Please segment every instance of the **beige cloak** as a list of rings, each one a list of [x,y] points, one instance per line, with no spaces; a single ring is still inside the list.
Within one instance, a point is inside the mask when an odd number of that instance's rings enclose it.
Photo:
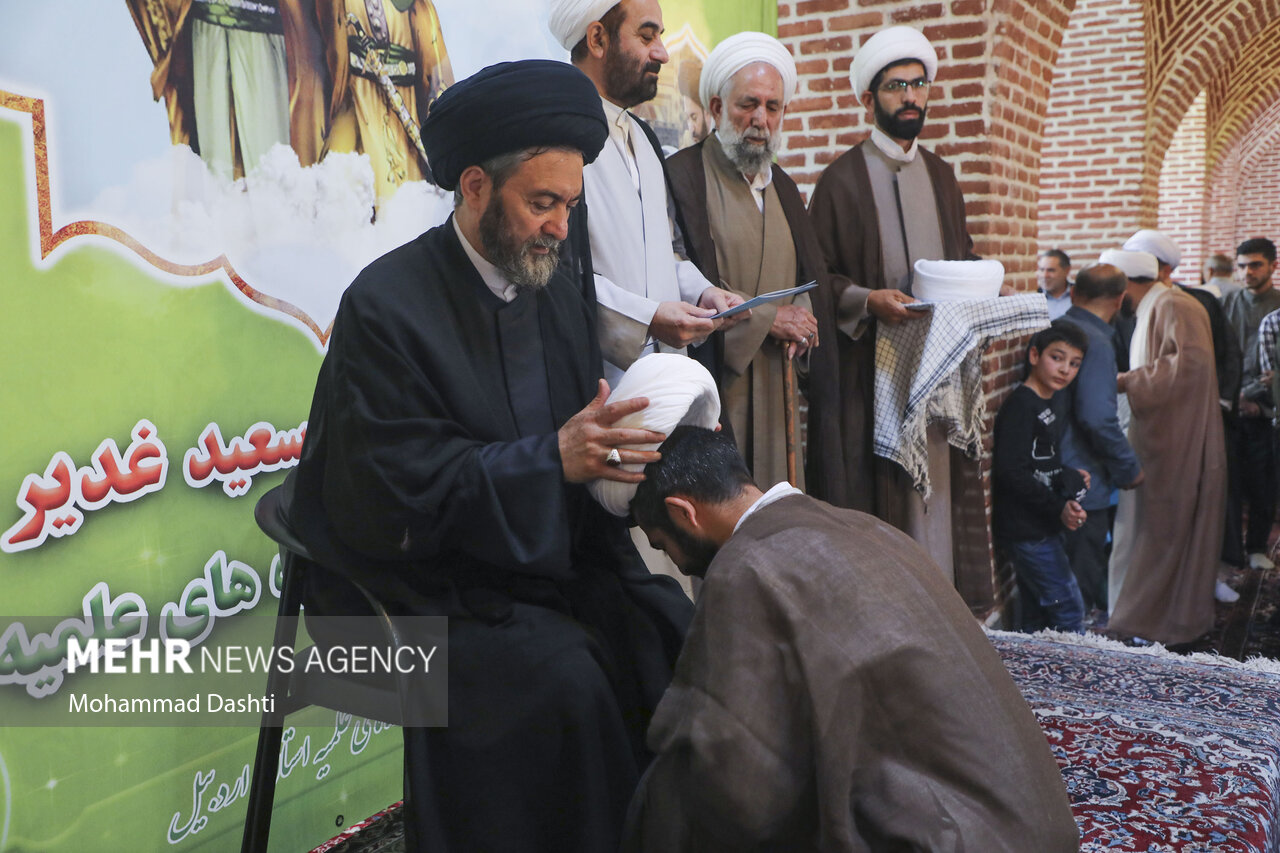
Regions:
[[[1121,493],[1112,559],[1112,611],[1109,626],[1114,631],[1168,644],[1190,642],[1211,629],[1214,617],[1214,588],[1223,529],[1226,474],[1224,442],[1211,331],[1207,314],[1194,299],[1178,288],[1155,295],[1147,329],[1147,364],[1125,374],[1127,395],[1132,414],[1128,437],[1146,475],[1142,487]]]

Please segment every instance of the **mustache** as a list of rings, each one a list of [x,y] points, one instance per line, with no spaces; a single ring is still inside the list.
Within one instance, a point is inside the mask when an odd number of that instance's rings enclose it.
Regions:
[[[658,74],[660,73],[662,67],[661,63],[651,61],[643,66],[642,71],[649,73]]]
[[[563,241],[548,235],[541,235],[530,239],[525,244],[527,248],[536,247],[557,250]]]

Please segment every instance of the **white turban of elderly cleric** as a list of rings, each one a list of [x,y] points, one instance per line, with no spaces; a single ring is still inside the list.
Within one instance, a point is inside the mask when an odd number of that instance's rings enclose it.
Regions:
[[[583,39],[590,24],[601,19],[620,0],[552,0],[550,8],[549,29],[565,50],[571,51]]]
[[[905,61],[918,61],[924,66],[926,77],[931,83],[935,79],[938,63],[936,51],[928,40],[920,31],[908,26],[894,26],[878,32],[859,48],[850,69],[850,75],[855,95],[869,90],[871,82],[878,72],[892,64]]]
[[[645,409],[620,419],[614,424],[615,428],[646,429],[668,434],[678,426],[685,424],[713,429],[718,425],[720,411],[719,395],[713,377],[699,362],[686,356],[669,353],[655,353],[636,360],[620,379],[607,400],[610,404],[641,397],[648,398],[649,404]],[[619,517],[626,517],[638,485],[599,479],[587,483],[589,491],[606,510]],[[629,445],[628,449],[651,451],[660,447],[656,442],[640,445]],[[644,464],[632,463],[621,466],[626,471],[643,471]]]
[[[506,153],[544,146],[572,148],[582,152],[585,164],[593,162],[608,138],[608,125],[596,87],[586,75],[567,63],[549,60],[523,60],[492,65],[449,87],[434,101],[422,126],[422,138],[436,184],[446,191],[454,189],[464,169]]]
[[[700,100],[704,106],[709,105],[711,97],[720,95],[726,83],[740,70],[753,63],[764,62],[772,66],[779,74],[783,82],[784,104],[789,102],[795,93],[798,79],[795,61],[784,45],[775,38],[764,33],[747,31],[736,34],[720,42],[704,62],[699,88]]]

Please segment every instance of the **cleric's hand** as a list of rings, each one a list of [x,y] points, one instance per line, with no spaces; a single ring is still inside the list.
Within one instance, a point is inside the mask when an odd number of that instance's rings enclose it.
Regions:
[[[660,303],[649,327],[649,334],[657,340],[672,347],[682,348],[707,337],[720,326],[722,321],[709,319],[713,314],[718,313],[716,309],[701,307],[678,301]]]
[[[699,307],[713,309],[715,313],[720,313],[743,303],[745,299],[740,295],[719,287],[709,287],[700,295],[698,303]],[[716,320],[717,328],[721,330],[728,329],[751,316],[751,311],[749,309],[733,316]]]
[[[924,311],[914,311],[906,309],[904,305],[919,302],[915,298],[895,289],[885,289],[871,290],[867,297],[866,305],[867,311],[880,321],[892,325],[908,320],[917,319],[924,315]]]
[[[624,470],[607,462],[611,451],[617,448],[621,464],[646,464],[662,458],[658,452],[624,449],[622,445],[637,445],[662,442],[666,435],[651,430],[619,428],[612,426],[621,418],[642,410],[648,406],[648,398],[637,398],[607,405],[605,401],[610,393],[608,383],[601,378],[596,397],[582,410],[569,419],[557,433],[562,466],[566,482],[583,483],[595,479],[604,479],[636,484],[644,480],[643,473]]]

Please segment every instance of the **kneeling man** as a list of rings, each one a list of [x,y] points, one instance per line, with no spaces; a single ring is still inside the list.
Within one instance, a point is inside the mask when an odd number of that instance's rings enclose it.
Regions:
[[[732,441],[711,431],[680,426],[661,445],[662,460],[648,464],[631,508],[636,522],[685,572],[705,576],[693,621],[672,680],[649,729],[649,745],[658,755],[631,805],[626,851],[853,851],[886,850],[1077,851],[1078,837],[1063,782],[1040,727],[973,617],[924,551],[905,534],[867,514],[830,507],[782,483],[763,493],[754,485]]]

